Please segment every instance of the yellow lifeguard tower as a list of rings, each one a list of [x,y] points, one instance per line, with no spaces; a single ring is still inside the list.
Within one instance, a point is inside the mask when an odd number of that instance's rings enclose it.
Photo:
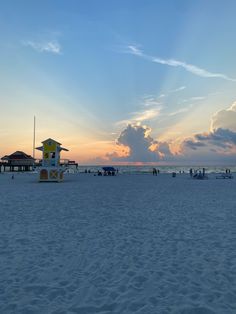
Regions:
[[[50,138],[42,142],[43,146],[35,148],[43,152],[42,162],[42,166],[40,170],[39,179],[40,182],[48,182],[50,181],[55,182],[59,182],[63,180],[63,174],[64,170],[63,169],[60,165],[60,154],[61,150],[68,151],[68,149],[61,147],[62,144]]]

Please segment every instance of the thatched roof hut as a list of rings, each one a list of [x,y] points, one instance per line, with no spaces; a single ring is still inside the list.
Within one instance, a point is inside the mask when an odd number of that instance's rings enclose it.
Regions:
[[[3,162],[9,164],[7,165],[16,166],[32,166],[34,163],[34,158],[31,156],[27,154],[22,151],[17,151],[9,155],[6,155],[0,159],[3,161]]]
[[[0,171],[2,170],[1,167],[3,166],[5,172],[7,169],[11,171],[16,171],[14,170],[23,171],[28,171],[33,170],[35,161],[35,159],[31,156],[27,154],[22,151],[17,151],[13,153],[12,154],[3,156],[1,159],[2,162],[0,164]]]

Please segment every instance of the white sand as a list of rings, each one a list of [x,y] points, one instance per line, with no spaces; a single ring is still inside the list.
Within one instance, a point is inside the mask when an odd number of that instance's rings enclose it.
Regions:
[[[115,177],[98,177],[91,174],[67,175],[64,183],[38,183],[35,174],[15,174],[15,179],[11,180],[11,174],[0,174],[0,313],[35,314],[53,313],[58,314],[72,313],[87,314],[93,313],[192,314],[236,314],[236,179],[228,180],[216,180],[213,174],[209,180],[192,180],[186,175],[178,175],[175,179],[168,174],[162,174],[156,177],[149,175],[122,175]]]

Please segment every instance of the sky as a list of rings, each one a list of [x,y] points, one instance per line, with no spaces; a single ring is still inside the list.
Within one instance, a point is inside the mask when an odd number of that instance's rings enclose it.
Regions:
[[[38,1],[24,0],[0,0],[0,110],[0,158],[19,149],[33,156],[33,122],[36,115],[36,146],[40,146],[42,141],[48,138],[53,138],[70,150],[61,157],[77,161],[81,164],[199,164],[236,164],[236,64],[235,60],[236,46],[235,34],[236,30],[236,2],[232,0],[191,0],[119,0],[42,0]],[[40,152],[36,152],[36,157],[41,158]]]

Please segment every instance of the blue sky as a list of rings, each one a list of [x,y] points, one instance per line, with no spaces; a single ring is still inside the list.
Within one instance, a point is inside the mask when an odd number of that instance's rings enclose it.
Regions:
[[[236,7],[235,1],[141,1],[90,1],[44,1],[11,1],[1,1],[0,22],[0,61],[1,73],[0,77],[1,135],[1,156],[16,150],[32,151],[32,131],[33,115],[37,120],[37,144],[49,137],[54,138],[70,149],[68,156],[83,163],[152,162],[187,162],[192,160],[202,162],[233,162],[236,151],[234,137],[236,126],[230,119],[235,115],[236,110],[234,105],[236,84],[235,41],[236,20],[234,14]],[[218,129],[229,130],[234,133],[224,138]],[[227,149],[222,150],[219,141],[228,142]],[[207,134],[204,139],[196,134]]]

